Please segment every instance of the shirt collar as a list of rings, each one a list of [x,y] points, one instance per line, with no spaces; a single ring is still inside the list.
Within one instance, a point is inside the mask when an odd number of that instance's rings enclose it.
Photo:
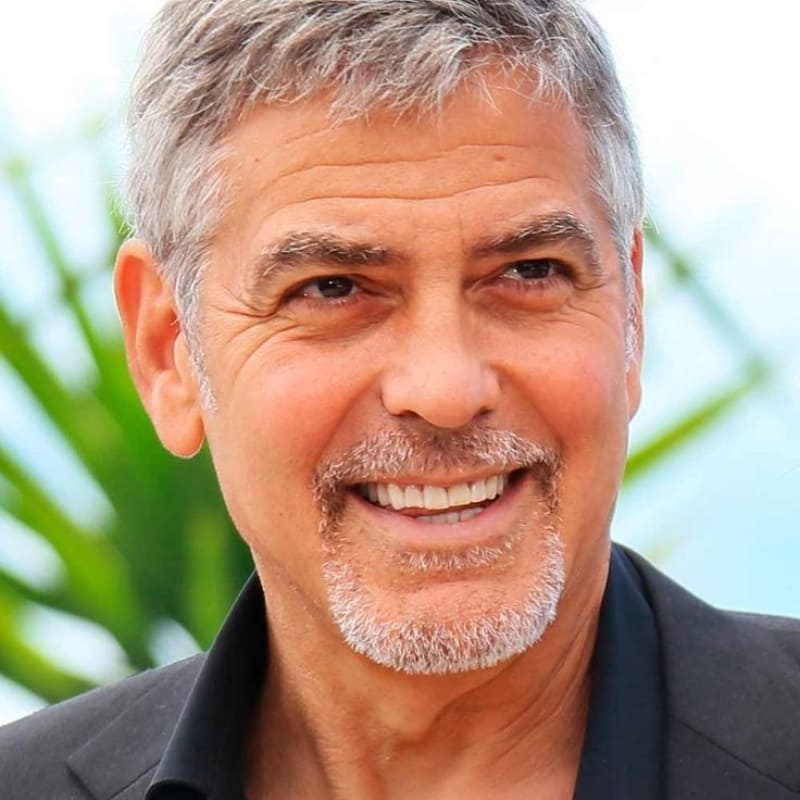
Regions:
[[[601,608],[596,646],[593,658],[590,708],[574,800],[659,800],[663,796],[664,718],[660,649],[654,618],[635,567],[624,553],[613,546],[607,584]],[[250,715],[256,704],[266,666],[267,649],[264,598],[255,573],[243,588],[207,656],[146,795],[146,800],[237,800],[244,798],[243,777],[245,742]]]
[[[266,665],[267,646],[264,596],[255,572],[244,586],[221,628],[190,693],[172,736],[146,795],[146,800],[236,800],[244,797],[242,778],[245,738],[252,709],[256,706]]]
[[[621,550],[615,547],[612,551],[609,576],[601,608],[597,639],[592,665],[592,684],[589,715],[574,800],[597,800],[603,798],[618,800],[660,800],[664,790],[664,695],[659,640],[654,617],[635,567]]]

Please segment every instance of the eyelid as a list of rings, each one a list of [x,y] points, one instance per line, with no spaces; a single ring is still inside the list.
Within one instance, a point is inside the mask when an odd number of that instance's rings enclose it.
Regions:
[[[353,293],[358,293],[362,291],[362,287],[358,283],[356,279],[348,275],[324,275],[309,279],[299,284],[292,292],[293,295],[306,296],[302,293],[309,287],[327,280],[338,280],[349,281],[352,286]],[[321,298],[324,299],[336,299],[334,298]]]
[[[530,257],[526,258],[519,258],[510,262],[506,262],[498,274],[500,277],[504,276],[512,270],[529,263],[548,263],[551,267],[551,274],[540,278],[537,280],[542,281],[552,278],[562,277],[572,279],[576,277],[577,273],[576,269],[567,262],[561,259],[552,257]],[[532,282],[537,279],[529,279]]]
[[[325,273],[304,279],[288,289],[281,296],[278,304],[288,306],[295,303],[306,305],[309,309],[314,308],[321,312],[327,310],[332,312],[336,308],[343,308],[356,305],[363,301],[369,290],[363,286],[363,281],[360,276],[343,273]],[[348,294],[341,297],[324,297],[321,293],[309,291],[308,288],[325,279],[337,280],[338,279],[351,281],[352,287]]]
[[[506,271],[531,263],[538,264],[545,263],[552,266],[555,271],[562,268],[561,264],[557,259],[540,257],[538,258],[522,258],[514,260],[506,265],[505,270]]]

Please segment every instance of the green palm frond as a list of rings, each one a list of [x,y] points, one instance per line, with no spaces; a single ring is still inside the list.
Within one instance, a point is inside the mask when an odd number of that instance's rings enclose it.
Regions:
[[[74,269],[31,179],[31,163],[23,159],[8,159],[2,177],[28,223],[60,288],[60,306],[69,312],[92,360],[90,375],[77,387],[66,385],[34,343],[36,325],[14,316],[4,297],[0,297],[0,356],[26,389],[32,404],[48,417],[55,431],[104,495],[112,512],[91,523],[72,518],[49,492],[40,476],[25,468],[11,450],[0,441],[0,510],[50,545],[62,566],[53,586],[35,587],[0,567],[0,672],[51,702],[87,687],[90,682],[64,673],[24,641],[21,620],[36,605],[64,612],[100,625],[117,640],[134,669],[153,665],[153,636],[164,619],[172,619],[186,629],[202,646],[208,644],[233,596],[251,569],[248,553],[235,534],[221,502],[209,457],[205,452],[191,462],[177,461],[162,449],[129,379],[120,334],[101,330],[82,298],[85,282],[111,266],[111,250],[93,273]],[[111,227],[114,252],[120,241],[122,225],[109,180],[102,182],[107,219],[97,221]]]

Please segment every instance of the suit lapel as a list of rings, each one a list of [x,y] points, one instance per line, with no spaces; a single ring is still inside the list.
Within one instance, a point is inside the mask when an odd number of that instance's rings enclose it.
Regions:
[[[652,606],[661,638],[667,710],[667,793],[669,800],[788,800],[800,793],[800,666],[800,625],[775,618],[753,618],[714,609],[673,583],[637,555],[627,552],[639,570]]]
[[[95,800],[138,800],[143,797],[153,773],[173,732],[177,720],[201,662],[198,657],[171,668],[160,682],[140,697],[67,758],[67,766]]]
[[[776,782],[773,778],[763,774],[679,721],[672,720],[667,732],[667,800],[797,800],[797,793]]]

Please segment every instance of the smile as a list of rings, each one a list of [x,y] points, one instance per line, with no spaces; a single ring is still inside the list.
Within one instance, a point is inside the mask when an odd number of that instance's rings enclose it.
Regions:
[[[446,486],[426,484],[401,485],[396,483],[382,483],[374,482],[359,484],[354,488],[364,499],[374,505],[411,516],[418,522],[438,524],[452,524],[469,520],[481,514],[490,504],[501,496],[509,485],[511,475],[497,474],[483,479]],[[434,514],[425,514],[426,510],[439,512]]]

